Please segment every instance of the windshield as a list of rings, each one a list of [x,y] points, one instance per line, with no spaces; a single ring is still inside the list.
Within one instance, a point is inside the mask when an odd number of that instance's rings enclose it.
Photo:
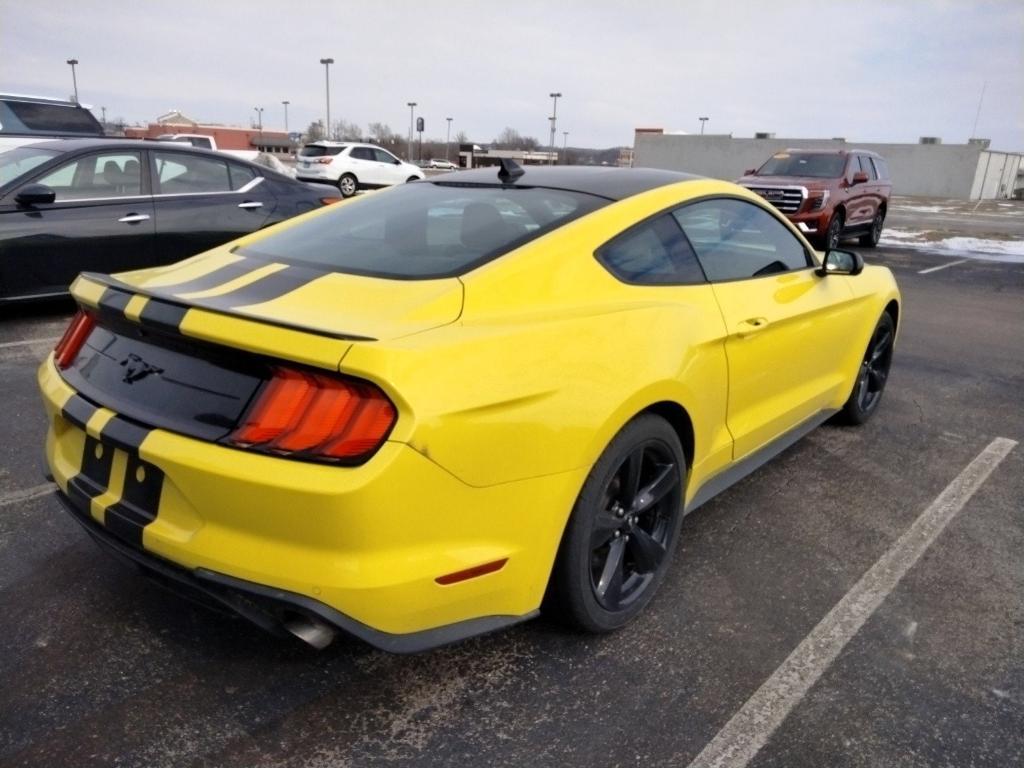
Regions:
[[[845,155],[832,154],[780,153],[775,155],[757,171],[757,175],[764,176],[797,176],[823,178],[837,178],[843,175],[846,159]]]
[[[300,151],[299,155],[305,157],[319,157],[324,156],[337,155],[345,149],[346,145],[336,146],[326,146],[313,144],[304,146]]]
[[[606,205],[609,200],[581,193],[538,188],[507,188],[418,182],[368,195],[337,207],[320,216],[268,236],[237,250],[242,254],[277,261],[314,266],[337,272],[404,279],[424,279],[455,276],[466,272],[565,223]]]
[[[0,153],[0,187],[23,175],[60,154],[57,150],[37,149],[30,147],[19,147]]]

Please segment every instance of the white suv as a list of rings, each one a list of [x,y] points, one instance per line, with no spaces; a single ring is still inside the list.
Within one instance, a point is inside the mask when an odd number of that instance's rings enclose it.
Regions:
[[[318,141],[306,145],[299,151],[296,168],[296,177],[301,180],[333,183],[337,185],[343,197],[351,197],[359,189],[373,189],[424,178],[424,173],[416,166],[402,161],[386,150],[373,145],[347,142]]]

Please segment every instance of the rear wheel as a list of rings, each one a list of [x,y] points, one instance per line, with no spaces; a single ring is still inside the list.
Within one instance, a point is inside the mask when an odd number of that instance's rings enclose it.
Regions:
[[[549,603],[567,623],[591,632],[608,632],[626,624],[647,605],[666,574],[682,519],[683,483],[686,473],[685,458],[677,434],[665,420],[646,413],[628,424],[611,442],[589,474],[577,500],[564,535],[549,590]]]
[[[883,227],[884,217],[884,212],[878,211],[872,223],[870,231],[866,234],[859,237],[859,244],[864,247],[874,248],[878,245]]]
[[[348,198],[352,196],[357,192],[358,184],[355,176],[350,173],[345,173],[338,179],[338,188],[344,198]]]
[[[416,176],[410,176],[406,181],[406,183],[416,181],[420,179],[420,177]]]
[[[886,384],[891,366],[895,333],[895,324],[890,314],[887,312],[882,314],[869,343],[859,370],[857,379],[852,392],[842,411],[843,420],[850,424],[859,425],[865,423],[877,409]]]

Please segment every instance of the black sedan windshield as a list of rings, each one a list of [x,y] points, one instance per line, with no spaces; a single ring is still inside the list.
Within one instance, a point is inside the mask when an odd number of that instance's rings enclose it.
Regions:
[[[757,175],[764,176],[797,176],[823,178],[837,178],[843,175],[846,157],[842,155],[833,154],[781,153],[774,156],[757,171]]]
[[[0,153],[0,188],[10,182],[60,154],[57,150],[38,149],[27,146],[12,149]]]
[[[405,279],[422,279],[454,276],[462,274],[569,221],[602,207],[610,201],[583,193],[542,188],[498,187],[417,182],[337,205],[330,212],[265,237],[250,246],[240,247],[237,252],[264,259],[319,267],[338,272]]]

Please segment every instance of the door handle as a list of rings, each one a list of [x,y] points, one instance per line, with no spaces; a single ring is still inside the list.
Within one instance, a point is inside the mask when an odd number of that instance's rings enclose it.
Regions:
[[[239,203],[237,207],[244,209],[253,209],[262,207],[264,203],[257,201],[244,201],[246,202]]]
[[[756,317],[744,320],[739,323],[738,335],[745,336],[763,330],[768,327],[769,323],[766,317]]]
[[[121,223],[136,223],[149,220],[150,216],[146,214],[130,213],[117,220]]]

